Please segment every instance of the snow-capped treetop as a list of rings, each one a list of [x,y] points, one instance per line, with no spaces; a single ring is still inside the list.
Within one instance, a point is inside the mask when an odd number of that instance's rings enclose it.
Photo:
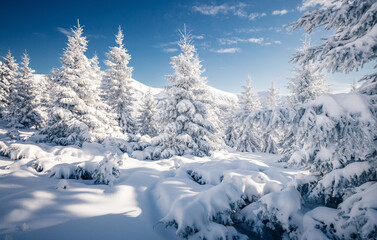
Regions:
[[[25,51],[22,57],[22,59],[21,66],[19,70],[20,71],[19,73],[20,77],[25,78],[32,78],[32,76],[35,71],[29,67],[30,61],[29,55],[28,54],[26,50]]]
[[[311,101],[328,92],[328,88],[326,75],[323,74],[318,66],[318,64],[312,60],[304,64],[299,67],[295,67],[292,71],[296,74],[293,78],[288,78],[289,82],[287,88],[291,91],[290,102],[292,106],[293,106]],[[302,47],[297,52],[304,52],[311,48],[310,45],[310,37],[307,33],[303,42]]]
[[[148,135],[153,137],[157,135],[158,131],[157,132],[156,112],[157,114],[156,106],[157,104],[150,90],[148,90],[143,99],[143,103],[141,107],[139,118],[139,131],[141,135]]]
[[[110,105],[118,123],[123,132],[131,133],[135,133],[136,129],[136,121],[132,115],[133,109],[133,105],[135,100],[133,96],[134,90],[131,85],[131,81],[133,68],[128,65],[131,58],[130,54],[127,53],[127,49],[125,49],[123,44],[124,36],[120,25],[115,41],[119,45],[117,46],[110,47],[110,51],[106,53],[108,60],[104,61],[108,68],[105,73],[103,87],[105,94],[107,103]]]
[[[215,129],[213,124],[208,121],[208,100],[206,95],[207,87],[205,84],[205,78],[201,76],[204,71],[191,39],[191,34],[187,31],[185,26],[182,32],[180,30],[181,38],[178,44],[181,49],[181,53],[171,58],[171,65],[175,71],[173,75],[165,76],[170,84],[166,89],[168,94],[168,99],[163,104],[159,120],[164,129],[163,133],[158,136],[157,140],[161,148],[161,152],[158,157],[166,158],[175,155],[192,154],[198,156],[209,155],[214,146],[215,136],[214,137]]]
[[[11,51],[8,51],[8,54],[4,57],[3,58],[2,63],[0,66],[0,117],[5,117],[9,111],[10,98],[12,89],[12,84],[15,85],[14,82],[17,81],[18,67],[18,65],[15,60],[11,53]]]
[[[33,74],[35,71],[29,67],[30,59],[26,51],[25,52],[22,58],[21,66],[19,70],[18,82],[16,87],[17,91],[12,100],[13,102],[13,110],[11,113],[12,115],[11,124],[15,126],[21,124],[26,127],[32,127],[39,128],[43,126],[47,118],[45,110],[41,105],[43,100],[45,87],[41,79],[35,78]]]
[[[245,90],[245,91],[241,93],[241,105],[243,110],[253,111],[255,110],[259,110],[261,107],[259,99],[257,95],[253,92],[253,88],[251,85],[252,80],[251,79],[250,75],[248,75],[248,78],[246,82],[247,83],[246,86],[242,86]]]
[[[92,62],[86,57],[85,52],[87,48],[87,41],[85,36],[83,36],[83,28],[78,22],[78,26],[72,29],[72,35],[68,37],[68,45],[63,54],[61,69],[54,71],[51,75],[51,80],[54,84],[54,107],[50,109],[50,118],[46,127],[40,132],[47,135],[47,139],[56,143],[64,145],[73,144],[81,145],[84,142],[91,142],[102,141],[107,135],[111,133],[114,129],[102,104],[99,95],[98,83],[99,81],[93,73]]]
[[[308,0],[304,2],[304,6],[314,6],[320,3],[319,7],[313,10],[309,10],[302,15],[300,19],[291,25],[295,29],[300,27],[304,28],[305,32],[312,32],[316,29],[324,26],[327,31],[331,29],[336,32],[328,38],[321,44],[296,53],[293,57],[293,61],[305,65],[313,60],[318,62],[319,69],[327,68],[330,72],[349,72],[355,69],[362,67],[365,63],[376,60],[377,56],[377,2],[374,0],[360,0],[348,1],[344,0],[324,1],[318,1]],[[369,94],[377,94],[377,72],[364,79],[367,85],[361,87],[360,91]]]
[[[278,104],[279,93],[278,93],[276,88],[275,85],[274,81],[272,81],[271,88],[268,89],[268,93],[267,106],[268,109],[276,107]]]

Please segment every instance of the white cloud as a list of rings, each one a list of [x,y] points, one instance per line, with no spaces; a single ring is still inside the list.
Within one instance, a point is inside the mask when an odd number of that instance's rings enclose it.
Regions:
[[[247,42],[259,44],[263,44],[264,40],[264,38],[250,38],[246,40],[248,41]]]
[[[57,27],[57,31],[58,31],[67,36],[72,36],[72,34],[71,30],[66,29],[61,27]]]
[[[204,39],[204,35],[203,34],[201,35],[192,35],[192,39],[196,39],[200,40]]]
[[[282,10],[276,10],[272,12],[272,15],[284,15],[288,13],[288,10],[284,9]]]
[[[242,50],[239,48],[223,48],[219,49],[212,49],[209,51],[216,53],[221,53],[219,54],[228,53],[232,54],[235,53],[239,52]]]
[[[254,13],[250,13],[248,17],[249,20],[256,20],[254,19],[259,18],[262,17],[267,16],[267,14],[265,13],[260,13],[252,12]]]
[[[178,51],[178,49],[176,48],[164,48],[163,51],[167,53],[170,53]]]
[[[247,39],[235,37],[235,38],[228,39],[224,38],[219,39],[220,44],[223,45],[228,45],[242,43],[253,43],[262,45],[264,42],[264,38],[251,38]]]
[[[282,42],[277,40],[273,42],[276,44],[282,44]]]
[[[231,14],[239,16],[243,16],[247,13],[242,9],[247,5],[243,3],[240,3],[236,5],[229,5],[226,3],[223,4],[219,5],[206,5],[194,6],[193,9],[194,11],[199,12],[205,15],[216,16],[214,15],[223,14]]]
[[[335,5],[340,3],[335,2],[332,0],[304,0],[301,7],[300,6],[299,10],[304,10],[310,7],[313,7],[317,5],[329,6],[333,4]]]
[[[252,13],[248,13],[245,9],[248,5],[244,3],[241,2],[236,5],[230,5],[226,3],[219,5],[204,5],[195,6],[193,7],[193,11],[201,13],[205,15],[214,16],[222,14],[225,15],[229,14],[243,18],[246,18],[250,20],[254,20],[257,18],[263,17],[267,15],[266,13],[258,13],[254,12]]]

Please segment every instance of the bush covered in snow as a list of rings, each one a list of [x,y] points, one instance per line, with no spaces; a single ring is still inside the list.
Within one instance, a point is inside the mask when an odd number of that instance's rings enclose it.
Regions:
[[[93,172],[92,176],[95,181],[94,182],[94,183],[99,184],[113,185],[115,180],[119,177],[120,172],[119,169],[119,165],[122,165],[123,161],[118,157],[120,156],[109,153],[107,153],[104,159],[101,161]]]

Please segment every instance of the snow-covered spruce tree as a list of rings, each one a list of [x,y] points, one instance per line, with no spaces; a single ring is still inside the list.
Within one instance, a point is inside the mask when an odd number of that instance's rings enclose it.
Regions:
[[[47,140],[63,145],[75,144],[80,146],[84,142],[89,142],[102,141],[113,129],[109,126],[110,122],[104,109],[98,94],[98,88],[96,87],[98,80],[93,78],[92,68],[90,60],[84,55],[87,48],[87,40],[83,35],[83,28],[78,22],[78,26],[72,29],[72,36],[68,36],[68,43],[62,58],[62,68],[54,71],[50,76],[51,80],[54,84],[54,105],[50,110],[48,123],[41,131],[41,133],[47,135]]]
[[[136,122],[132,114],[134,102],[135,100],[133,96],[134,91],[131,85],[131,81],[133,68],[128,66],[129,62],[131,58],[123,44],[124,36],[120,26],[115,41],[119,46],[110,47],[110,51],[106,53],[108,60],[104,61],[108,68],[105,72],[103,85],[106,101],[111,108],[119,125],[124,133],[133,134],[136,132]]]
[[[143,99],[143,102],[140,110],[139,121],[139,130],[140,134],[144,135],[148,135],[152,137],[156,136],[158,132],[157,128],[156,115],[157,115],[156,104],[157,104],[150,90],[146,93],[146,94]]]
[[[298,110],[297,121],[298,125],[296,134],[297,138],[296,145],[297,149],[290,158],[289,162],[302,164],[307,166],[320,175],[319,180],[309,192],[310,198],[335,206],[342,201],[359,186],[367,181],[376,180],[376,151],[375,140],[377,135],[376,126],[375,110],[368,100],[373,98],[364,97],[357,94],[348,94],[343,96],[324,96],[309,105],[304,109]],[[293,57],[293,61],[299,62],[302,66],[314,61],[319,69],[327,69],[332,72],[349,72],[362,67],[365,63],[375,60],[377,55],[377,42],[375,38],[377,27],[377,2],[373,0],[363,0],[347,1],[343,0],[325,1],[315,1],[309,0],[304,2],[303,7],[310,7],[320,4],[316,9],[307,11],[298,21],[291,25],[295,28],[304,27],[305,31],[309,33],[323,26],[329,30],[333,30],[334,34],[326,38],[324,42],[318,46],[309,47],[303,51],[298,51]],[[377,73],[364,77],[365,82],[358,90],[358,92],[373,95],[377,93]]]
[[[259,110],[261,107],[258,95],[253,92],[253,88],[251,85],[251,80],[252,82],[250,75],[248,75],[248,78],[246,82],[247,83],[246,86],[241,86],[243,87],[245,91],[241,93],[240,98],[241,101],[240,102],[243,110],[250,111]]]
[[[295,74],[294,78],[288,78],[289,82],[287,86],[291,93],[290,100],[291,105],[293,106],[311,101],[328,92],[328,87],[326,84],[327,80],[325,75],[320,72],[317,68],[316,64],[311,61],[303,65],[298,68],[296,67],[292,69]],[[299,51],[304,53],[310,46],[310,38],[307,34],[304,41],[303,46]]]
[[[324,38],[324,42],[317,46],[312,46],[304,51],[298,52],[293,56],[293,61],[305,65],[312,61],[316,61],[320,69],[326,68],[332,72],[348,72],[361,67],[366,63],[377,59],[377,42],[376,38],[377,24],[377,2],[374,0],[358,0],[350,1],[346,0],[320,1],[305,0],[303,6],[304,9],[320,4],[316,9],[307,11],[292,25],[294,29],[303,27],[306,32],[310,33],[323,26],[326,30],[333,30],[334,32],[331,36]],[[364,83],[359,89],[359,92],[371,95],[377,94],[377,72],[363,77]]]
[[[13,114],[14,123],[21,124],[26,127],[30,128],[32,127],[36,128],[40,128],[44,125],[47,118],[47,115],[42,105],[42,98],[45,90],[44,88],[45,86],[40,79],[36,79],[33,74],[35,72],[29,67],[30,59],[26,51],[22,58],[21,66],[19,69],[18,83],[16,88],[18,93],[14,95],[14,100],[17,104],[16,110]]]
[[[275,84],[273,80],[272,83],[271,88],[268,89],[268,96],[266,109],[271,109],[277,106],[278,106],[279,92],[278,94],[276,87],[275,89]]]
[[[160,113],[160,126],[164,126],[164,130],[156,139],[157,147],[154,153],[154,158],[167,158],[176,155],[193,154],[191,155],[202,156],[210,155],[214,147],[216,140],[215,134],[216,130],[212,124],[208,120],[208,107],[206,99],[206,89],[205,78],[201,76],[204,71],[202,67],[195,48],[192,42],[190,33],[186,33],[186,27],[181,32],[181,38],[178,44],[181,49],[181,53],[177,56],[172,57],[172,66],[175,71],[174,74],[166,77],[170,84],[166,89],[168,96],[167,100],[162,105],[162,109]]]
[[[112,186],[117,178],[119,177],[120,173],[119,168],[123,163],[122,159],[116,154],[113,154],[108,152],[107,154],[106,152],[104,159],[100,162],[99,163],[97,167],[94,171],[92,175],[92,177],[95,181],[93,182],[96,184],[103,184]]]
[[[13,91],[17,85],[18,63],[17,65],[16,61],[9,50],[8,53],[3,59],[0,68],[0,116],[1,118],[9,120],[9,115],[11,111],[11,103],[12,103],[11,99],[13,95]]]
[[[235,148],[239,151],[244,152],[250,152],[261,151],[263,147],[262,133],[261,132],[260,121],[254,121],[259,118],[261,113],[260,111],[254,111],[240,110],[235,112],[233,116],[229,118],[228,127],[225,132],[225,143],[230,146]]]
[[[262,148],[262,143],[261,134],[258,122],[252,120],[255,116],[259,116],[260,112],[256,111],[261,108],[260,102],[258,97],[253,91],[252,93],[253,88],[251,85],[251,78],[248,74],[247,85],[243,87],[245,91],[241,93],[240,98],[240,104],[242,109],[237,111],[228,119],[227,128],[225,131],[225,140],[226,144],[237,149],[237,150],[245,152],[251,152],[260,151]]]

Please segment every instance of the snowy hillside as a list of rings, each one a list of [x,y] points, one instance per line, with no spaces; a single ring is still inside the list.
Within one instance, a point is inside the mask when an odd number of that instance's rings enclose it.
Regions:
[[[36,144],[27,140],[33,131],[20,130],[20,140],[15,141],[8,137],[8,130],[1,121],[0,132],[0,151],[2,155],[0,159],[0,239],[79,239],[104,239],[111,234],[111,239],[174,239],[176,233],[180,236],[186,236],[186,227],[198,226],[196,238],[208,232],[215,238],[224,235],[243,236],[236,231],[242,226],[226,227],[214,221],[202,221],[198,217],[208,215],[210,219],[220,213],[224,219],[237,204],[275,192],[293,183],[297,177],[308,174],[307,171],[284,169],[282,165],[276,162],[279,156],[260,153],[256,154],[217,152],[210,158],[194,158],[190,156],[178,157],[157,161],[140,161],[123,155],[119,176],[111,186],[93,184],[94,180],[78,174],[78,169],[90,172],[97,168],[98,164],[104,157],[107,151],[115,151],[98,144],[86,144],[81,148],[70,146],[66,147],[43,144]],[[166,229],[162,223],[176,221],[181,227],[176,230],[172,227]]]

